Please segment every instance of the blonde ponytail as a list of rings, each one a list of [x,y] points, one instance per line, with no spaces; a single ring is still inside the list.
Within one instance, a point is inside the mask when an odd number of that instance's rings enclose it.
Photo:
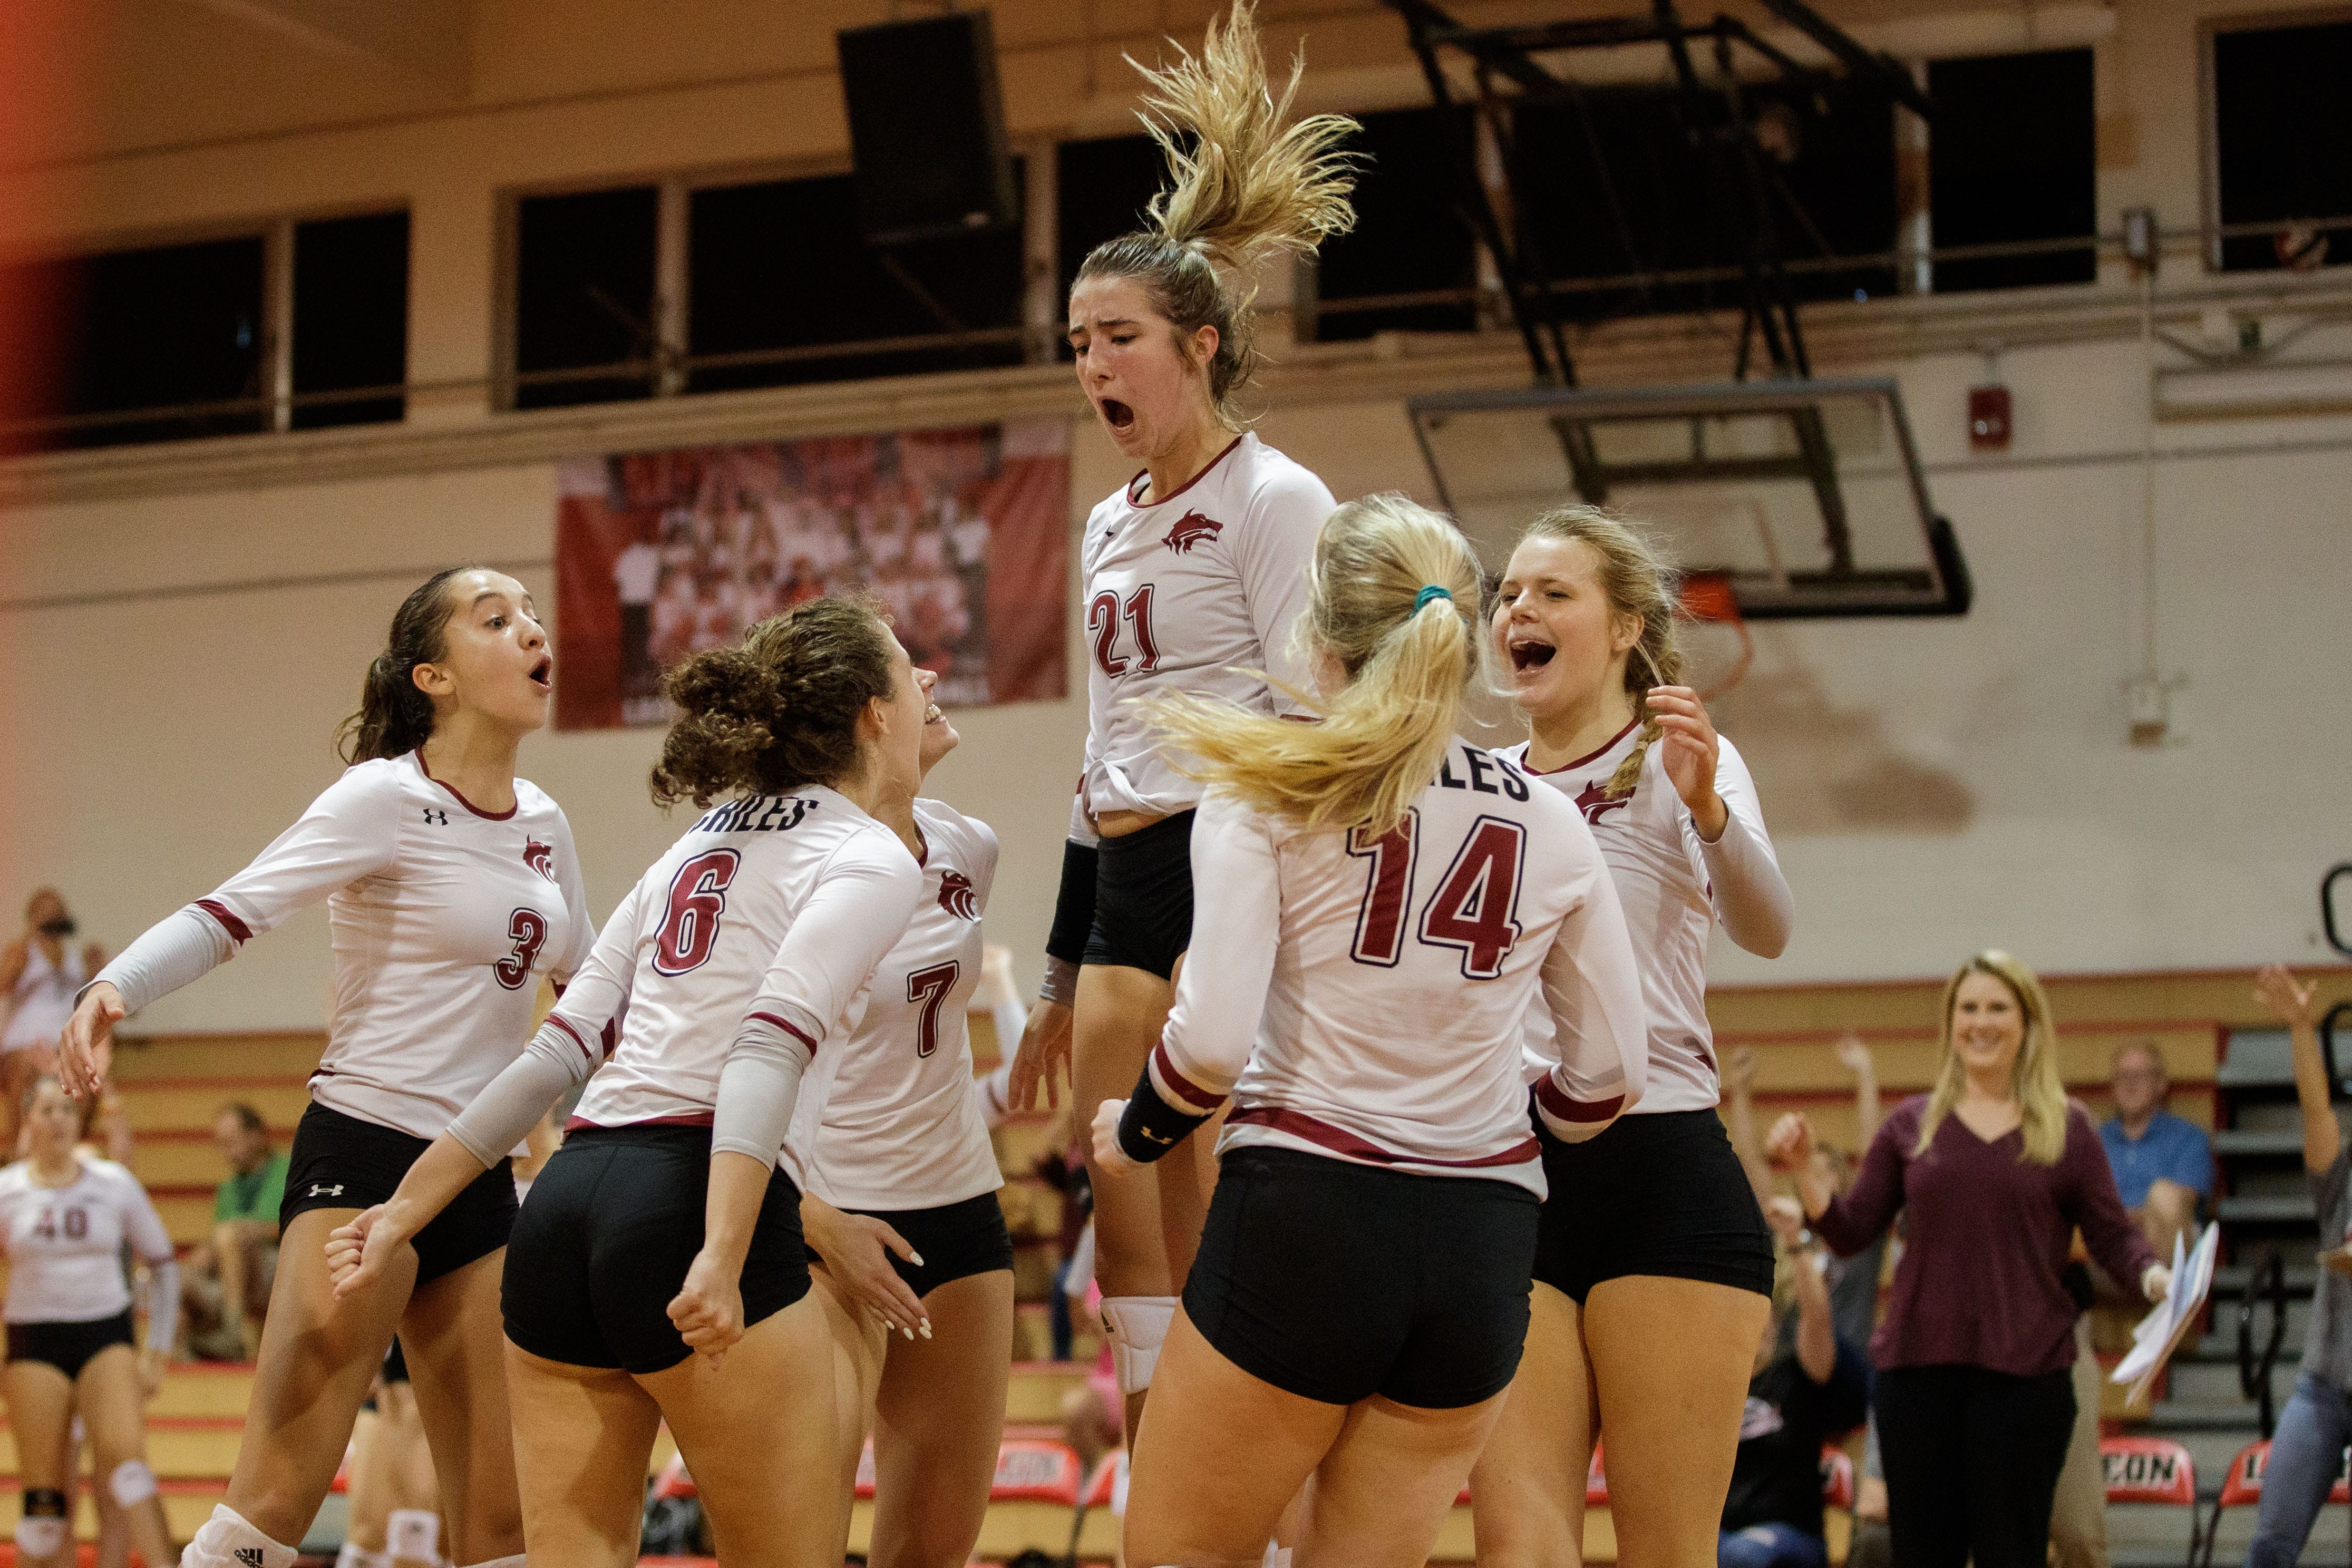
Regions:
[[[1333,512],[1318,536],[1301,635],[1349,677],[1345,689],[1328,697],[1319,723],[1291,722],[1191,695],[1171,694],[1156,700],[1152,716],[1178,751],[1172,763],[1190,777],[1232,789],[1257,810],[1288,818],[1311,831],[1361,826],[1377,834],[1395,826],[1434,779],[1456,735],[1462,701],[1473,682],[1489,677],[1486,639],[1479,634],[1481,570],[1467,542],[1450,521],[1400,495],[1387,493],[1348,503]]]
[[[1667,557],[1636,527],[1599,507],[1582,504],[1560,506],[1537,518],[1520,536],[1520,542],[1538,538],[1582,541],[1596,557],[1596,577],[1614,614],[1640,619],[1642,630],[1626,663],[1622,684],[1643,727],[1635,745],[1612,775],[1604,791],[1611,800],[1629,796],[1639,782],[1647,750],[1662,732],[1655,716],[1649,711],[1646,693],[1654,686],[1682,685],[1685,661],[1677,643],[1675,621],[1681,577]]]
[[[1204,326],[1215,328],[1219,342],[1207,370],[1211,400],[1220,417],[1236,428],[1246,423],[1234,402],[1255,369],[1249,269],[1272,255],[1311,253],[1324,239],[1352,228],[1353,158],[1339,145],[1359,124],[1343,115],[1317,115],[1284,128],[1304,66],[1297,58],[1278,99],[1269,85],[1249,0],[1236,0],[1223,26],[1211,22],[1200,56],[1179,49],[1175,65],[1154,68],[1132,62],[1146,79],[1141,120],[1166,155],[1171,182],[1149,204],[1147,227],[1098,245],[1084,260],[1076,278],[1131,277],[1142,283],[1182,340]]]
[[[1952,1020],[1959,985],[1972,973],[1984,973],[2002,982],[2019,1005],[2023,1037],[2011,1071],[2011,1088],[2021,1111],[2022,1157],[2046,1166],[2054,1166],[2063,1155],[2067,1132],[2068,1103],[2060,1068],[2054,1019],[2046,993],[2032,969],[2004,951],[1988,950],[1973,956],[1954,973],[1946,988],[1940,1029],[1942,1063],[1924,1113],[1913,1158],[1926,1155],[1941,1123],[1956,1104],[1966,1080],[1965,1064],[1952,1046]]]

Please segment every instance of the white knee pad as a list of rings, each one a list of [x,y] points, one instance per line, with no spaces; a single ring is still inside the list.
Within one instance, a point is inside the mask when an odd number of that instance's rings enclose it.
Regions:
[[[394,1560],[431,1563],[438,1560],[439,1517],[430,1510],[393,1510],[387,1516],[385,1533],[385,1555]]]
[[[16,1527],[14,1540],[19,1552],[29,1556],[47,1557],[60,1552],[66,1542],[66,1521],[54,1517],[21,1517]]]
[[[152,1469],[142,1460],[131,1458],[115,1467],[109,1476],[109,1488],[115,1503],[125,1508],[133,1507],[153,1498],[158,1490],[157,1479]]]
[[[1105,1297],[1101,1302],[1103,1325],[1111,1343],[1114,1368],[1122,1395],[1130,1396],[1145,1391],[1150,1385],[1157,1356],[1171,1323],[1179,1298],[1171,1296]]]
[[[293,1568],[299,1555],[297,1548],[274,1541],[225,1504],[219,1504],[181,1555],[182,1568]]]

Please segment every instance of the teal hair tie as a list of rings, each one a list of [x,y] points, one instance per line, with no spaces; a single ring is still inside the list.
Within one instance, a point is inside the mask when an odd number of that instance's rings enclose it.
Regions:
[[[1454,597],[1446,588],[1433,584],[1423,587],[1417,594],[1412,613],[1416,613],[1433,599],[1444,599],[1451,602]]]

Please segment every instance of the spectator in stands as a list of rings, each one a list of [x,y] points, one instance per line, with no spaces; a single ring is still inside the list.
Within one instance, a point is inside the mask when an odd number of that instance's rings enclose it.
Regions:
[[[2088,1114],[2064,1096],[2048,999],[2033,973],[2006,953],[1984,952],[1961,966],[1946,989],[1941,1027],[1943,1058],[1934,1090],[1898,1105],[1874,1137],[1853,1190],[1841,1197],[1813,1160],[1812,1131],[1801,1114],[1781,1117],[1767,1145],[1776,1168],[1796,1174],[1804,1211],[1830,1246],[1849,1257],[1883,1234],[1900,1210],[1907,1214],[1906,1239],[1886,1317],[1874,1339],[1874,1397],[1888,1492],[1894,1559],[1906,1568],[1958,1568],[1972,1555],[1977,1568],[2043,1568],[2054,1490],[2074,1424],[2075,1304],[2059,1279],[2075,1227],[2111,1273],[2160,1300],[2171,1280],[2124,1211]]]
[[[2203,1130],[2164,1107],[2169,1086],[2160,1054],[2152,1041],[2134,1040],[2116,1048],[2112,1061],[2112,1095],[2117,1113],[2100,1127],[2100,1134],[2124,1207],[2160,1258],[2170,1258],[2176,1238],[2192,1239],[2200,1206],[2210,1204],[2214,1185],[2210,1142]]]
[[[36,1076],[54,1071],[58,1037],[71,1014],[73,996],[104,964],[104,952],[95,942],[73,946],[78,925],[57,889],[45,887],[35,891],[26,903],[24,934],[0,946],[0,1162],[20,1156],[20,1111]]]
[[[2317,1037],[2315,988],[2303,985],[2284,967],[2271,967],[2260,974],[2255,998],[2288,1028],[2302,1123],[2304,1158],[2317,1218],[2324,1266],[2319,1271],[2296,1385],[2278,1421],[2264,1477],[2254,1534],[2244,1560],[2249,1568],[2280,1568],[2298,1561],[2352,1434],[2352,1277],[2342,1270],[2343,1244],[2352,1234],[2352,1160],[2333,1108],[2327,1072]]]
[[[1856,1346],[1867,1346],[1876,1322],[1879,1286],[1888,1239],[1882,1236],[1851,1259],[1827,1256],[1824,1278],[1830,1292],[1834,1330],[1841,1339]],[[1754,1047],[1733,1049],[1725,1059],[1727,1096],[1727,1124],[1735,1148],[1761,1204],[1769,1204],[1780,1188],[1757,1134],[1752,1095],[1757,1059]],[[1882,1121],[1874,1060],[1869,1046],[1858,1034],[1848,1031],[1832,1047],[1841,1063],[1854,1075],[1859,1139],[1866,1147]],[[1843,1149],[1820,1145],[1813,1156],[1836,1192],[1851,1188],[1857,1168],[1853,1157]],[[1782,1350],[1790,1348],[1796,1320],[1784,1313],[1779,1318]]]
[[[1827,1261],[1803,1230],[1801,1207],[1793,1199],[1774,1196],[1765,1207],[1766,1219],[1786,1252],[1795,1301],[1794,1312],[1780,1311],[1759,1343],[1717,1545],[1718,1568],[1828,1568],[1820,1469],[1824,1442],[1862,1424],[1865,1415],[1869,1374],[1862,1351],[1836,1334],[1823,1264]],[[1783,1325],[1793,1322],[1792,1347],[1782,1349]]]
[[[216,1186],[213,1232],[209,1243],[194,1249],[188,1260],[186,1295],[191,1322],[189,1343],[192,1354],[207,1360],[253,1359],[260,1335],[259,1316],[269,1300],[277,1265],[279,1214],[289,1166],[288,1155],[276,1147],[262,1115],[248,1103],[232,1103],[215,1113],[215,1145],[230,1168],[230,1176]]]

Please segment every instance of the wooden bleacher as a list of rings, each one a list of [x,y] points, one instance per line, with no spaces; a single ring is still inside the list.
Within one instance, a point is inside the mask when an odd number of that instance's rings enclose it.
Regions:
[[[115,1067],[136,1141],[133,1165],[183,1247],[200,1241],[208,1228],[213,1185],[222,1174],[209,1132],[215,1112],[232,1098],[256,1104],[284,1145],[307,1098],[303,1084],[321,1042],[315,1032],[162,1037],[124,1042]],[[1933,1070],[1939,980],[1720,988],[1708,999],[1720,1049],[1758,1048],[1757,1111],[1762,1123],[1784,1109],[1805,1109],[1828,1142],[1854,1146],[1851,1077],[1834,1057],[1833,1041],[1851,1028],[1873,1044],[1885,1104],[1925,1087]],[[2224,1025],[2267,1022],[2251,1000],[2251,971],[2051,977],[2067,1084],[2103,1116],[2109,1053],[2126,1040],[2152,1040],[2168,1063],[2178,1113],[2210,1126],[2215,1071]],[[1050,1138],[1048,1117],[1025,1113],[999,1134],[1008,1218],[1016,1235],[1021,1322],[1007,1434],[1044,1437],[1055,1430],[1061,1400],[1091,1362],[1097,1341],[1083,1323],[1078,1364],[1042,1363],[1058,1199],[1031,1171]],[[226,1490],[252,1374],[247,1365],[175,1365],[150,1410],[150,1448],[175,1534],[189,1535]],[[981,1554],[1000,1559],[1034,1545],[1058,1555],[1068,1544],[1069,1511],[1024,1502],[992,1510]],[[1466,1563],[1471,1553],[1469,1510],[1461,1507],[1447,1520],[1434,1560]],[[1614,1533],[1605,1508],[1588,1514],[1587,1560],[1614,1561]],[[1108,1560],[1117,1522],[1101,1514],[1088,1519],[1080,1542],[1083,1555]],[[973,1048],[982,1071],[994,1064],[997,1048],[986,1016],[973,1015]],[[860,1505],[851,1544],[862,1546],[871,1508]],[[0,1454],[14,1472],[13,1436],[0,1425]],[[0,1478],[0,1499],[13,1511],[17,1489],[12,1477]],[[86,1497],[79,1521],[86,1537],[95,1527]],[[1842,1547],[1846,1521],[1837,1516],[1832,1537]],[[656,1470],[670,1456],[666,1440],[654,1457]],[[0,1511],[0,1531],[14,1524],[14,1512]]]

